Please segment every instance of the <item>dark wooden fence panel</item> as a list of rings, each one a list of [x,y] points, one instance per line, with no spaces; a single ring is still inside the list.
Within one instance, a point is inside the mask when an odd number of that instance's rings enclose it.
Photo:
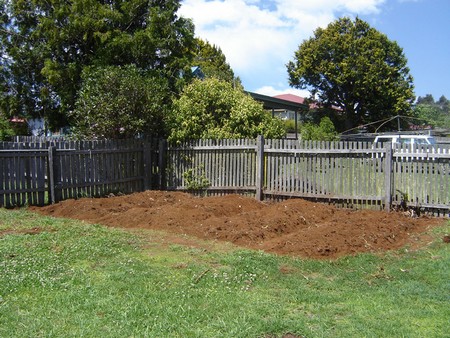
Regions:
[[[55,189],[60,191],[61,199],[77,198],[87,196],[104,196],[108,194],[126,194],[144,190],[145,185],[144,162],[144,147],[142,141],[138,140],[116,141],[109,141],[72,142],[56,143],[56,166],[58,170],[55,179]]]
[[[0,144],[0,206],[4,206],[9,207],[27,205],[44,205],[47,201],[46,177],[48,168],[47,163],[48,150],[39,143],[20,143],[4,142]]]
[[[153,139],[135,140],[75,141],[61,140],[39,140],[42,142],[0,142],[0,206],[10,207],[28,205],[43,205],[47,203],[74,198],[104,196],[110,194],[127,194],[153,188],[158,180],[158,152]]]

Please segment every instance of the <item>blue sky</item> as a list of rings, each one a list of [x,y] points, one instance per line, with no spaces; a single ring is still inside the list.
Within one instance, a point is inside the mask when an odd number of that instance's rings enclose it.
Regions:
[[[289,87],[285,64],[292,59],[295,51],[304,40],[310,38],[317,27],[325,27],[331,22],[343,16],[359,17],[403,48],[414,83],[416,96],[424,96],[431,93],[436,100],[443,95],[450,100],[450,0],[223,0],[183,0],[179,14],[192,19],[196,27],[196,35],[221,48],[236,75],[240,77],[246,90],[268,95],[292,93],[308,97],[307,91],[300,91]]]

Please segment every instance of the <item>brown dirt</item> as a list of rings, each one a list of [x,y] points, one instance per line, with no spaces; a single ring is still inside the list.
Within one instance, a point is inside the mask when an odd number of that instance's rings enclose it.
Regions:
[[[442,220],[428,217],[412,218],[400,212],[393,212],[339,209],[329,205],[314,203],[300,199],[292,199],[275,203],[266,203],[258,202],[253,198],[236,195],[202,198],[179,192],[148,191],[129,195],[104,198],[87,198],[75,200],[67,200],[51,206],[31,208],[36,212],[57,217],[66,217],[121,228],[141,228],[161,230],[174,234],[184,234],[203,239],[231,242],[239,246],[285,255],[330,259],[362,252],[378,252],[395,249],[417,242],[423,232],[438,224],[442,224]]]

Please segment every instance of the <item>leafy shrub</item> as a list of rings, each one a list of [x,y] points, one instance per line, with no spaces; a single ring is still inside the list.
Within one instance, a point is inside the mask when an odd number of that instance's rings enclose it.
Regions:
[[[264,109],[262,105],[253,99],[240,88],[236,88],[230,83],[213,78],[202,80],[195,80],[189,85],[185,87],[179,99],[175,100],[172,118],[172,125],[169,140],[174,141],[182,141],[190,139],[250,138],[256,138],[258,134],[268,138],[280,138],[285,134],[283,123],[280,119],[274,118]]]
[[[329,141],[337,140],[337,133],[333,124],[329,117],[323,117],[318,125],[310,123],[305,124],[301,128],[301,138],[304,140]]]
[[[14,131],[10,125],[9,121],[4,117],[0,114],[0,141],[3,141],[14,135]]]

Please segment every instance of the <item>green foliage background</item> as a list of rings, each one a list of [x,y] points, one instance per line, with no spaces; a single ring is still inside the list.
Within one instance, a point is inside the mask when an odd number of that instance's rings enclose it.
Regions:
[[[284,126],[280,119],[272,117],[268,112],[263,109],[262,105],[254,100],[240,88],[236,88],[230,83],[213,78],[202,80],[195,80],[189,85],[185,87],[179,99],[175,99],[169,140],[174,141],[182,141],[190,139],[249,138],[255,138],[259,135],[263,135],[268,138],[281,138],[284,134]]]
[[[259,105],[243,94],[240,79],[236,77],[220,47],[194,36],[194,26],[191,20],[177,15],[182,3],[178,0],[113,0],[109,1],[87,0],[60,1],[56,0],[0,0],[0,112],[6,120],[14,116],[25,118],[44,118],[49,129],[55,131],[62,127],[72,126],[77,137],[131,137],[145,133],[158,137],[170,135],[173,140],[193,138],[226,138],[255,137],[258,133],[270,138],[284,136],[279,123],[262,112]],[[295,87],[312,89],[313,99],[318,99],[321,107],[319,114],[315,112],[314,122],[325,116],[329,116],[339,131],[398,115],[409,116],[414,97],[412,80],[403,51],[397,44],[358,18],[354,20],[344,17],[316,30],[313,37],[303,42],[287,66],[290,84]],[[434,127],[449,128],[448,101],[444,97],[435,102],[426,97],[414,107],[413,116]],[[185,87],[193,81],[192,66],[199,66],[208,82]],[[309,124],[302,128],[305,137],[332,137],[323,134],[314,136],[314,128]],[[12,133],[5,123],[0,121],[3,138]],[[230,85],[213,84],[217,79]],[[169,114],[174,99],[176,110]],[[387,129],[394,127],[386,124]]]
[[[318,125],[311,123],[307,123],[301,126],[301,140],[327,141],[336,141],[338,138],[338,136],[334,126],[330,118],[326,117],[323,117]]]
[[[427,95],[424,97],[419,97],[417,103],[413,109],[415,117],[418,119],[418,124],[429,125],[435,128],[441,128],[450,129],[450,102],[445,96],[441,96],[439,100],[435,101],[432,95]]]
[[[240,85],[240,80],[236,78],[233,71],[228,63],[227,64],[226,58],[219,46],[209,44],[210,43],[199,38],[196,38],[196,44],[194,50],[194,54],[193,65],[199,67],[203,73],[207,78],[216,78],[230,83],[234,83]]]
[[[168,110],[168,100],[169,86],[166,79],[148,72],[143,72],[133,65],[122,67],[115,66],[92,68],[86,68],[83,74],[83,82],[74,110],[70,115],[74,121],[74,134],[80,138],[122,138],[133,137],[140,134],[148,134],[155,137],[164,136],[165,122]]]
[[[3,10],[0,19],[0,39],[2,43],[2,69],[6,69],[7,78],[1,83],[7,86],[8,95],[4,98],[2,106],[8,106],[8,114],[30,117],[44,117],[52,129],[68,125],[68,112],[74,109],[82,79],[82,74],[86,67],[100,67],[134,65],[138,68],[147,71],[152,70],[167,79],[171,92],[178,92],[185,81],[179,76],[180,70],[189,70],[192,54],[188,52],[194,46],[194,27],[191,21],[176,15],[181,3],[177,0],[160,1],[154,0],[125,0],[121,1],[77,0],[70,1],[44,0],[25,1],[21,0],[0,1],[0,6]]]
[[[5,140],[9,137],[14,135],[14,131],[11,127],[9,121],[3,116],[2,115],[0,111],[0,141],[4,141]]]

